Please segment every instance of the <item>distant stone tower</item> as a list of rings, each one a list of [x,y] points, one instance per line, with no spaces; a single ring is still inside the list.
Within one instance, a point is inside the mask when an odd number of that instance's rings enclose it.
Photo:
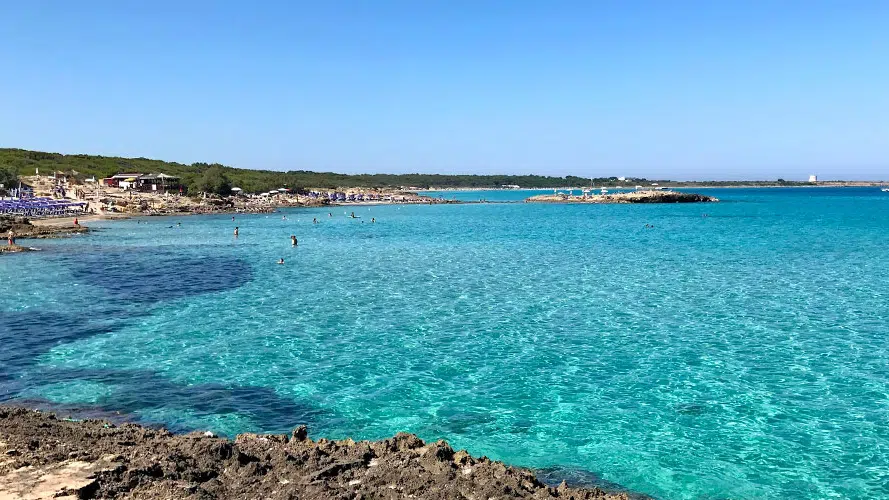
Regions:
[[[817,181],[817,175],[813,175],[815,174],[811,175],[810,174],[808,182],[812,183],[816,183]]]

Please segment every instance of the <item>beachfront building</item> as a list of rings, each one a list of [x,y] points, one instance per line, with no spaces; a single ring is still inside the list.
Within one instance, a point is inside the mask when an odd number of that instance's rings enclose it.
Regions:
[[[167,192],[183,192],[184,188],[181,184],[178,177],[172,176],[161,173],[159,174],[151,174],[143,175],[137,178],[137,189],[140,191],[164,193]]]
[[[817,175],[813,175],[815,174],[811,175],[810,174],[808,182],[813,183],[817,183]]]
[[[138,177],[142,175],[141,173],[118,173],[111,177],[102,179],[102,184],[111,187],[117,187],[123,189],[130,189],[134,187]]]
[[[102,180],[102,184],[111,187],[116,187],[125,190],[134,190],[144,192],[154,192],[158,193],[173,192],[183,193],[185,188],[180,182],[180,178],[162,173],[156,174],[126,173],[120,173]]]

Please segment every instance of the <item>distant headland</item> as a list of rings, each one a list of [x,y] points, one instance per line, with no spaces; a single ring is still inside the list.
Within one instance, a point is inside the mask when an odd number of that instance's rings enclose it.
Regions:
[[[556,194],[540,195],[529,197],[525,201],[529,203],[578,203],[601,204],[630,204],[653,203],[684,203],[715,202],[719,201],[717,198],[705,195],[667,190],[639,190],[641,191],[626,192],[611,194],[590,194],[585,191],[582,195]]]

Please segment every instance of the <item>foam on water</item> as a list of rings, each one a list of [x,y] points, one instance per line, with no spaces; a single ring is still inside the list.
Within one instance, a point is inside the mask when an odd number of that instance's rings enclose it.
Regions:
[[[887,366],[889,197],[874,189],[714,189],[723,203],[659,205],[457,205],[352,207],[287,211],[288,221],[274,215],[183,217],[179,228],[169,218],[95,224],[104,230],[87,237],[40,242],[45,251],[0,258],[2,336],[0,399],[37,397],[125,410],[178,429],[205,428],[228,434],[246,431],[284,431],[306,422],[314,436],[380,438],[405,430],[514,464],[565,471],[664,498],[868,498],[889,495],[889,373]],[[526,195],[474,192],[471,199]],[[344,211],[363,216],[359,221],[345,218]]]

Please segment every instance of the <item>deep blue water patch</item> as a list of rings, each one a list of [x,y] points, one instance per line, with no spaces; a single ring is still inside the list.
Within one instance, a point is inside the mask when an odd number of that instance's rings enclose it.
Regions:
[[[39,311],[0,311],[0,356],[0,374],[12,373],[34,363],[35,358],[57,345],[111,332],[124,325],[126,321],[121,314],[125,312],[113,306],[96,310],[99,318],[109,318],[109,321],[95,321],[92,315],[73,311],[68,314]],[[132,319],[133,314],[138,316],[138,312],[126,310],[126,317]]]
[[[144,303],[171,301],[185,297],[234,289],[249,283],[253,278],[253,272],[249,263],[238,257],[210,255],[200,256],[186,255],[172,250],[156,249],[116,250],[96,252],[75,259],[73,275],[91,285],[100,287],[116,300]]]
[[[174,410],[192,413],[196,418],[223,415],[235,415],[248,418],[266,432],[288,432],[298,425],[306,425],[314,432],[322,428],[331,417],[331,411],[317,408],[306,402],[297,402],[291,399],[282,397],[267,387],[241,386],[229,387],[212,383],[186,385],[174,382],[159,374],[149,371],[102,370],[91,369],[46,369],[28,376],[28,383],[46,385],[76,381],[96,382],[113,388],[113,393],[108,397],[82,407],[110,412],[119,411],[136,415],[154,410]],[[199,429],[181,422],[159,422],[135,416],[133,420],[142,423],[162,423],[173,432],[185,432]],[[33,396],[27,395],[21,398],[25,402]],[[9,401],[14,403],[20,398],[12,397]]]

